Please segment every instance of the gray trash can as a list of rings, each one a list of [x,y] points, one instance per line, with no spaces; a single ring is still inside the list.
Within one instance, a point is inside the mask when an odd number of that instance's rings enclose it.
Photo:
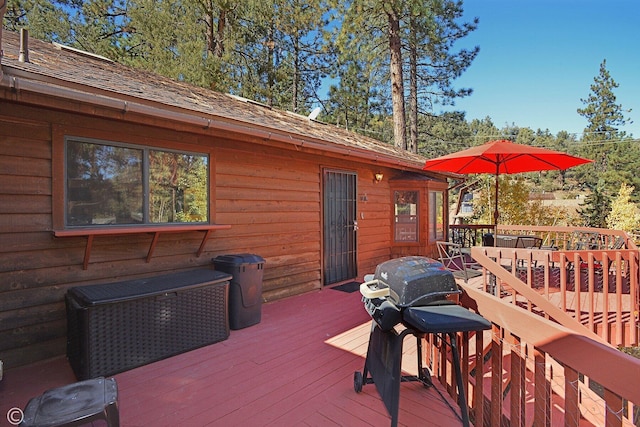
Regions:
[[[215,269],[233,275],[229,289],[229,327],[233,330],[241,329],[259,323],[261,319],[262,289],[264,259],[257,255],[249,254],[220,255],[213,259]]]

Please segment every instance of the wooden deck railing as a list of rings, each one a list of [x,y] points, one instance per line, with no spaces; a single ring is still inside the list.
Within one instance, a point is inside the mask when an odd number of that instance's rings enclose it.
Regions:
[[[473,247],[471,255],[483,268],[483,276],[463,286],[466,292],[461,304],[478,312],[493,323],[492,332],[481,335],[460,334],[458,339],[471,416],[475,426],[529,425],[540,426],[555,425],[574,426],[583,425],[606,426],[640,425],[640,361],[618,350],[617,346],[639,346],[638,250],[632,241],[626,240],[623,249],[564,250],[571,247],[562,243],[556,250],[539,250],[487,247]],[[455,398],[455,380],[445,343],[430,340],[429,363],[435,374]],[[556,243],[574,235],[573,230],[540,230],[533,227],[513,227],[513,234],[530,233],[548,233]],[[607,230],[597,230],[601,249],[620,240],[624,233]]]
[[[484,274],[483,289],[496,295],[507,296],[512,303],[562,323],[558,314],[553,315],[549,311],[558,309],[582,324],[614,346],[638,346],[640,339],[640,293],[639,289],[640,253],[634,242],[622,231],[603,229],[579,229],[563,227],[500,226],[498,230],[501,234],[530,235],[543,238],[543,250],[494,247],[473,247],[473,259],[487,269],[492,265],[501,267],[498,274]]]

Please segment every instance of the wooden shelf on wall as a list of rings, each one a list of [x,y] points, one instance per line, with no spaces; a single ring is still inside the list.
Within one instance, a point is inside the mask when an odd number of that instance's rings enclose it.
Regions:
[[[153,234],[153,238],[150,245],[146,259],[146,262],[150,262],[152,256],[159,238],[162,233],[171,233],[190,232],[195,231],[204,232],[204,236],[196,253],[196,256],[200,256],[211,233],[216,230],[230,229],[232,225],[210,224],[192,224],[190,225],[169,225],[147,226],[123,226],[117,227],[105,226],[97,228],[85,228],[58,230],[53,231],[54,237],[86,237],[87,239],[83,264],[83,269],[87,270],[91,254],[93,242],[95,236],[106,236],[136,234]]]

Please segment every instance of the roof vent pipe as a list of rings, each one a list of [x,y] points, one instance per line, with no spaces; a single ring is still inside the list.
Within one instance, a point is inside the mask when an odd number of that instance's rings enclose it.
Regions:
[[[21,62],[29,62],[28,38],[28,30],[24,28],[20,28],[20,47],[18,61]]]

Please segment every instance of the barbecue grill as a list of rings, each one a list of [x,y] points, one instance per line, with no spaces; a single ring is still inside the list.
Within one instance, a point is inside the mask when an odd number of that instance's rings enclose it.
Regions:
[[[468,412],[455,336],[457,332],[488,330],[491,325],[485,318],[456,304],[451,297],[462,293],[453,276],[441,263],[425,257],[405,257],[388,261],[378,265],[372,279],[362,284],[360,288],[365,308],[373,319],[364,370],[354,372],[354,390],[360,393],[364,384],[375,384],[378,391],[391,417],[391,425],[397,427],[400,383],[406,381],[420,381],[426,386],[431,385],[429,370],[422,367],[422,339],[428,334],[435,334],[445,343],[448,335],[454,365],[463,425],[469,426]],[[418,376],[402,376],[401,369],[403,339],[408,335],[414,335],[417,340]]]

